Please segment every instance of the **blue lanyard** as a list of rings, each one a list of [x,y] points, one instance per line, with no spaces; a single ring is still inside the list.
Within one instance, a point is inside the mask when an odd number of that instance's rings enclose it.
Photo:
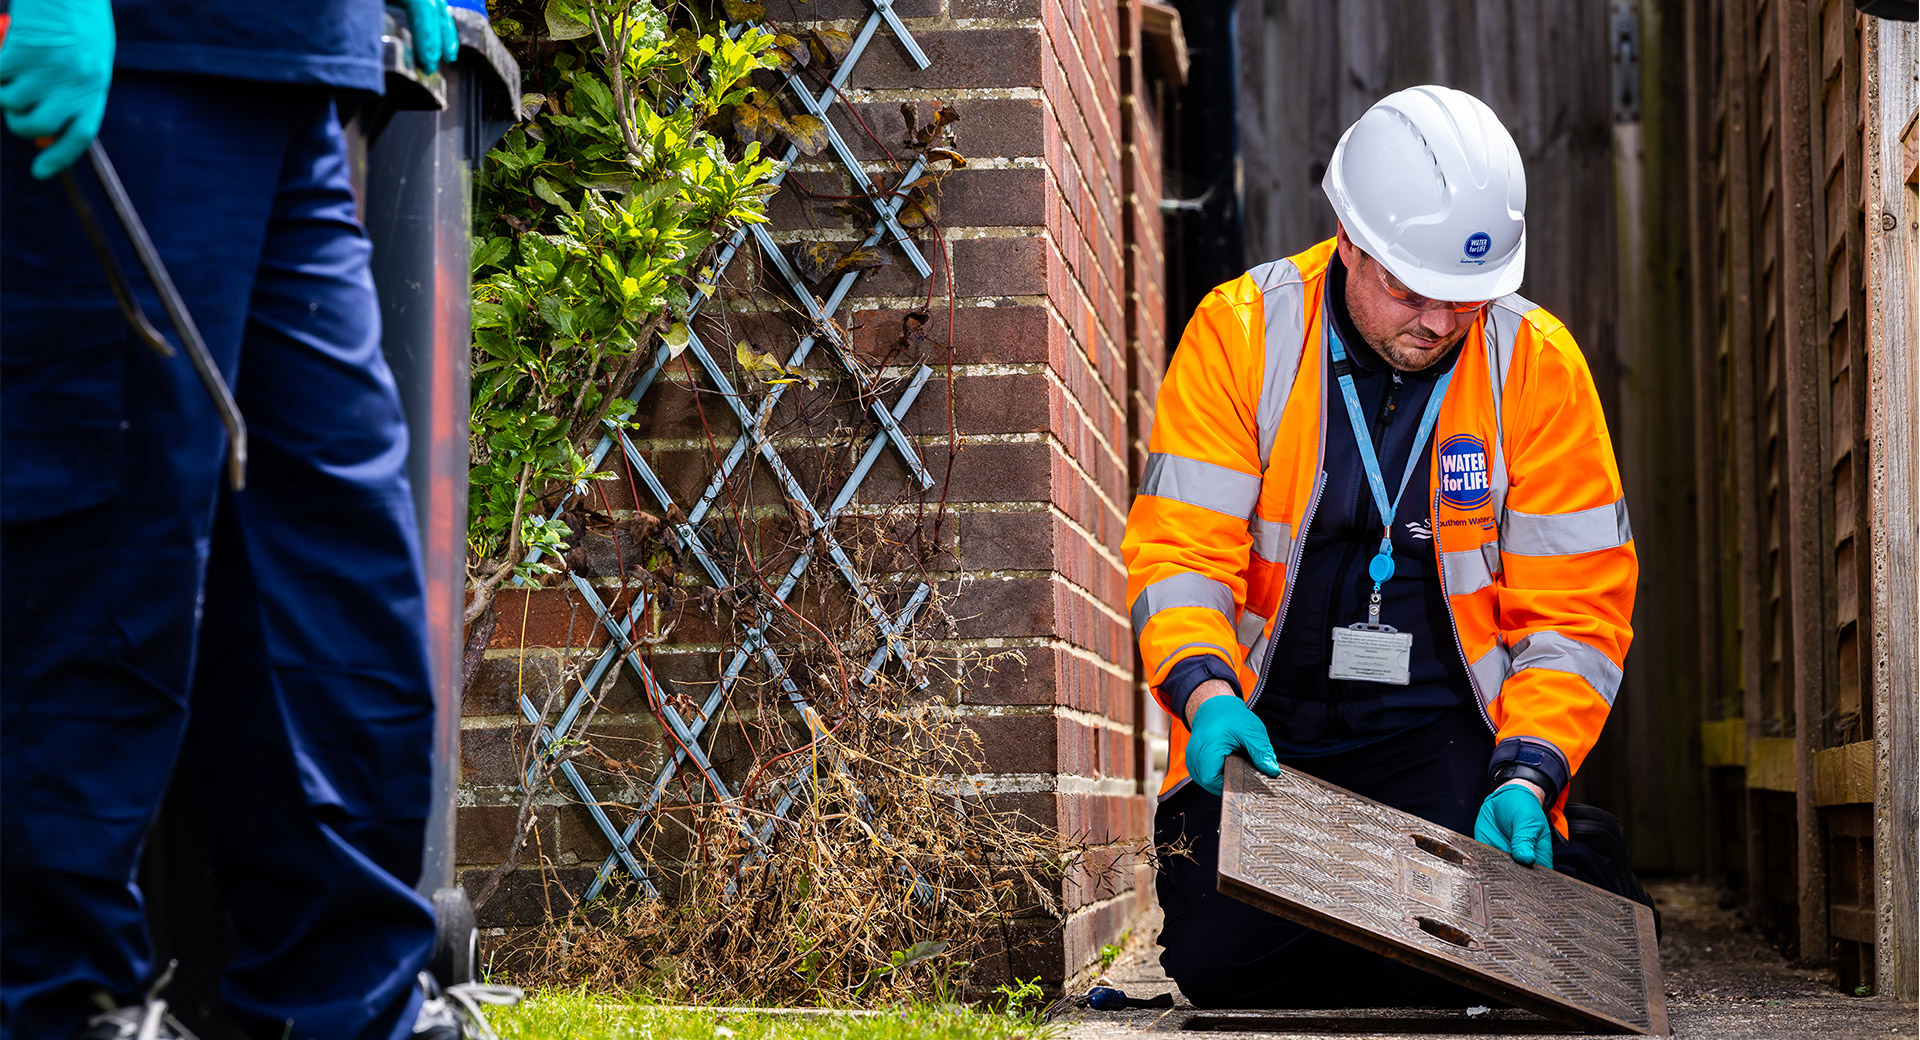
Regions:
[[[1437,417],[1452,376],[1452,367],[1436,382],[1430,395],[1413,443],[1409,450],[1406,467],[1393,500],[1389,502],[1381,469],[1370,430],[1365,422],[1345,350],[1330,312],[1322,315],[1342,395],[1371,491],[1383,521],[1383,537],[1376,555],[1369,561],[1368,572],[1374,583],[1369,612],[1369,624],[1378,625],[1382,586],[1393,574],[1391,531],[1399,503],[1437,422]]]

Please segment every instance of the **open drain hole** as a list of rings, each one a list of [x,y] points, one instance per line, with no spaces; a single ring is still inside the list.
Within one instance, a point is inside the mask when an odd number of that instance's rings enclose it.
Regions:
[[[1473,937],[1465,931],[1448,923],[1425,916],[1417,916],[1415,922],[1421,930],[1441,940],[1462,948],[1468,948],[1474,945]]]
[[[1358,1010],[1348,1013],[1311,1012],[1279,1013],[1201,1013],[1190,1016],[1180,1028],[1185,1031],[1345,1035],[1360,1034],[1374,1036],[1404,1034],[1479,1036],[1506,1035],[1530,1036],[1575,1034],[1583,1031],[1521,1011],[1499,1010],[1471,1017],[1460,1011],[1410,1010]]]
[[[1416,847],[1431,855],[1457,865],[1466,865],[1468,860],[1465,854],[1445,843],[1430,837],[1416,833],[1410,836]]]

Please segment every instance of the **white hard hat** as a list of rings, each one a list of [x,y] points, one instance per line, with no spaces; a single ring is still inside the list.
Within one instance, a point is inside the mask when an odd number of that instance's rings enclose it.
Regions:
[[[1493,299],[1518,290],[1524,276],[1526,187],[1519,150],[1493,111],[1472,94],[1428,84],[1396,92],[1375,103],[1340,139],[1323,180],[1323,188],[1349,238],[1415,292],[1437,300],[1462,301]]]

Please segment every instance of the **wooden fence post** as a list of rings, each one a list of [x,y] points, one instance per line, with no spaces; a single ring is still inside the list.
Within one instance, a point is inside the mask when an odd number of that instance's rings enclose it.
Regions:
[[[1912,606],[1920,600],[1920,485],[1916,484],[1915,456],[1920,450],[1920,338],[1915,331],[1916,228],[1920,223],[1914,184],[1914,118],[1920,99],[1920,30],[1900,23],[1871,19],[1865,28],[1862,66],[1866,81],[1867,353],[1871,375],[1870,410],[1872,437],[1870,486],[1873,550],[1875,796],[1876,965],[1878,990],[1901,1000],[1913,1001],[1920,990],[1920,940],[1916,936],[1916,840],[1917,734],[1920,730],[1920,623]]]

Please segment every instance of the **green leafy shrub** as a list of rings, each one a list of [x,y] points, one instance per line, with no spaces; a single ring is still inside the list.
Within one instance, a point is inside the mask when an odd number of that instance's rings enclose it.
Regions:
[[[776,166],[756,141],[730,146],[708,129],[721,114],[749,101],[751,73],[778,64],[776,37],[759,28],[732,28],[719,21],[677,25],[650,0],[608,4],[557,0],[537,10],[495,5],[495,28],[518,51],[527,78],[523,123],[509,131],[482,166],[476,187],[473,310],[475,340],[468,546],[477,565],[470,586],[468,620],[484,611],[501,580],[552,572],[547,562],[522,563],[530,548],[557,557],[573,532],[543,515],[556,491],[597,478],[587,454],[607,429],[632,414],[633,403],[618,397],[659,343],[674,351],[686,343],[685,315],[700,292],[714,245],[742,222],[762,222]]]

